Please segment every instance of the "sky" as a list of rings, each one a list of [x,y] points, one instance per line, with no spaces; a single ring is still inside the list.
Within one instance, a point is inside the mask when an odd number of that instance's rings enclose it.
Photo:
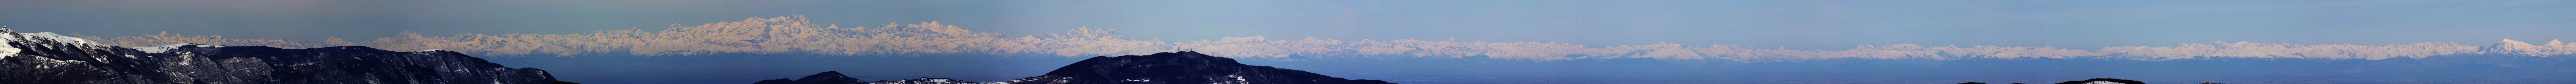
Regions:
[[[12,0],[0,5],[0,24],[24,31],[76,32],[84,35],[114,37],[158,34],[215,35],[246,39],[319,40],[335,37],[353,39],[392,37],[398,32],[408,31],[435,36],[459,34],[569,34],[622,29],[654,30],[744,19],[803,15],[819,25],[864,26],[892,23],[908,24],[935,21],[974,31],[1019,36],[1061,32],[1077,28],[1114,29],[1127,39],[1176,41],[1217,40],[1226,37],[1315,38],[1341,40],[1377,40],[1410,39],[1435,41],[1530,42],[1561,43],[1598,46],[1665,43],[1684,44],[1733,44],[1743,46],[1766,46],[1795,50],[1841,50],[1860,45],[1914,44],[1937,45],[2047,46],[2083,50],[2120,46],[2168,46],[2215,41],[2309,44],[2391,45],[2430,42],[2491,43],[2499,39],[2560,39],[2575,36],[2556,32],[2576,31],[2576,11],[2566,10],[2576,2],[2545,0],[2480,1],[2361,1],[2323,0],[2247,1],[1743,1],[1717,0],[1653,1],[1342,1],[1207,1],[1187,0],[1085,1],[1019,1],[943,0],[921,1],[825,0],[812,1],[568,0],[536,1],[490,0],[390,1],[276,0],[137,1],[129,0]]]

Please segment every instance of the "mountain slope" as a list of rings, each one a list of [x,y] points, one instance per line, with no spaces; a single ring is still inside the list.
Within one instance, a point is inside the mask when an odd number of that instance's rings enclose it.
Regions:
[[[1266,66],[1254,66],[1237,63],[1234,59],[1211,56],[1191,51],[1181,51],[1139,56],[1135,55],[1112,57],[1095,57],[1080,61],[1039,76],[1007,81],[1011,84],[1395,84],[1377,80],[1351,80],[1327,76],[1298,70],[1277,68]]]
[[[836,71],[829,71],[811,75],[801,78],[792,80],[788,79],[783,79],[763,80],[752,84],[868,84],[868,82],[864,82],[858,79],[848,77]]]
[[[858,79],[848,77],[836,71],[828,71],[826,72],[818,73],[814,75],[810,75],[803,78],[793,79],[780,79],[764,80],[753,83],[754,84],[993,84],[991,83],[981,83],[958,80],[954,80],[943,78],[930,78],[926,77],[914,79],[902,80],[883,80],[872,82],[863,82]]]
[[[882,80],[868,83],[871,84],[983,84],[985,83],[980,83],[960,80],[956,80],[944,78],[932,78],[924,77],[922,78],[911,79],[901,80]],[[997,81],[993,83],[998,83]]]
[[[1230,58],[1210,56],[1192,51],[1158,53],[1150,55],[1134,55],[1111,57],[1104,56],[1091,58],[1070,64],[1039,76],[1000,82],[985,82],[981,83],[941,78],[921,78],[896,81],[892,80],[869,82],[864,84],[1397,84],[1378,80],[1352,80],[1327,76],[1298,70],[1277,68],[1268,66],[1256,66],[1241,64]],[[853,84],[841,80],[853,80],[835,71],[816,74],[795,80],[785,79],[762,80],[753,84]],[[822,82],[808,82],[817,80],[827,80]]]
[[[204,84],[350,84],[359,83],[382,84],[540,84],[558,82],[543,70],[531,68],[510,68],[456,52],[431,50],[427,51],[403,52],[388,51],[359,46],[330,47],[305,49],[285,49],[257,46],[227,46],[180,44],[146,47],[122,48],[94,43],[84,39],[46,33],[19,33],[6,29],[0,29],[0,41],[5,41],[6,47],[0,47],[0,74],[9,74],[0,76],[0,84],[170,84],[181,83]]]

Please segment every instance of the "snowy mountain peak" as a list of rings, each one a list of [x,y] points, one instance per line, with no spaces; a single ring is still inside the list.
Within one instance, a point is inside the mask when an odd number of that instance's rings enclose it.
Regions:
[[[87,40],[82,38],[78,38],[69,36],[59,35],[55,33],[47,32],[40,32],[38,33],[33,33],[27,34],[29,38],[42,38],[57,42],[76,44],[84,45],[101,46],[106,46],[108,45],[101,44]]]
[[[41,46],[47,48],[86,48],[109,47],[112,46],[97,43],[85,39],[61,35],[49,32],[31,33],[18,33],[13,30],[5,28],[0,28],[0,43],[10,43],[24,41],[36,44],[0,44],[0,46],[11,46],[24,45]],[[14,47],[7,47],[5,48],[0,48],[0,57],[15,56],[20,55],[18,53],[26,48]],[[70,44],[66,46],[55,46],[59,44]]]
[[[2553,39],[2545,44],[2540,44],[2543,46],[2566,46],[2562,44],[2565,43],[2558,40]]]
[[[2537,45],[2525,42],[2507,39],[2504,39],[2499,42],[2485,46],[2480,46],[2479,50],[2483,51],[2484,53],[2497,54],[2514,54],[2530,56],[2542,56],[2576,54],[2576,46],[2572,46],[2560,41],[2554,40],[2550,42]]]
[[[181,44],[176,44],[156,46],[136,47],[131,48],[146,53],[166,53],[170,50],[185,47],[224,47],[226,46],[211,45],[207,45],[188,43],[179,43]]]
[[[530,84],[558,82],[543,70],[532,68],[520,68],[514,69],[470,56],[450,53],[401,53],[359,46],[293,49],[259,46],[242,46],[238,47],[180,43],[171,45],[136,47],[130,48],[106,45],[85,39],[47,32],[35,33],[17,33],[13,30],[0,28],[0,47],[0,61],[0,75],[0,80],[7,80],[11,84],[178,84],[182,83],[205,84],[337,84],[360,83],[401,84],[476,84],[485,83]]]
[[[2494,44],[2489,45],[2492,46],[2529,46],[2532,44],[2528,44],[2530,43],[2520,41],[2508,39],[2504,39]]]
[[[57,43],[74,44],[70,47],[107,47],[108,45],[98,43],[81,38],[61,35],[49,32],[29,33],[17,33],[16,31],[4,28],[0,28],[0,42],[27,41],[49,41],[52,43]],[[14,44],[17,45],[27,45],[25,44]],[[48,47],[52,45],[44,45]]]

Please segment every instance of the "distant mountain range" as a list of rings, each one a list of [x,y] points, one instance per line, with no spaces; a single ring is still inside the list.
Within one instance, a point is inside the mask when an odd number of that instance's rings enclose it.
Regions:
[[[861,82],[834,71],[829,71],[794,80],[786,79],[762,80],[752,84],[1397,84],[1378,80],[1354,80],[1327,76],[1298,70],[1277,68],[1266,66],[1255,66],[1238,63],[1233,59],[1229,58],[1211,56],[1191,51],[1159,53],[1149,55],[1134,55],[1111,57],[1104,56],[1091,58],[1071,64],[1042,75],[1013,80],[997,82],[973,82],[940,78],[923,78],[903,80],[884,80],[872,82]]]
[[[227,46],[184,44],[145,47],[121,48],[52,33],[18,33],[12,30],[0,29],[0,44],[0,61],[0,84],[534,84],[561,83],[543,70],[531,68],[510,68],[456,52],[433,50],[406,52],[389,51],[360,46],[329,47],[304,49],[286,49],[258,46]]]

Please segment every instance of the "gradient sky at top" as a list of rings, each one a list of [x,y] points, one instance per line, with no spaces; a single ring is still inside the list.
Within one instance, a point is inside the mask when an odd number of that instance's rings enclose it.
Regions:
[[[659,30],[674,25],[694,25],[747,18],[804,15],[819,23],[859,26],[936,21],[980,32],[998,32],[1011,36],[1061,32],[1080,27],[1117,29],[1129,38],[1173,41],[1258,36],[1277,38],[1315,37],[1322,39],[1404,39],[1503,42],[1550,42],[1602,46],[1664,42],[1680,44],[1739,44],[1745,46],[1777,46],[1799,50],[1837,50],[1859,45],[1905,44],[1948,45],[2045,46],[2073,49],[2092,49],[2109,46],[2163,46],[2214,41],[2242,41],[2301,44],[2362,44],[2375,45],[2431,42],[2488,43],[2501,39],[2563,39],[2575,37],[2576,11],[2576,2],[2553,0],[2468,1],[2350,1],[2346,0],[2174,1],[1763,1],[1679,0],[1669,1],[1614,1],[1592,0],[1556,1],[1413,0],[1293,1],[1179,0],[1157,1],[1006,1],[972,0],[883,1],[816,0],[808,1],[586,0],[409,0],[387,1],[347,0],[209,0],[185,1],[127,0],[0,0],[0,24],[22,31],[45,32],[75,32],[93,36],[127,36],[163,32],[197,35],[222,35],[234,38],[318,40],[328,37],[362,39],[392,36],[394,32],[411,31],[432,35],[469,33],[488,34],[528,33],[563,34],[619,29]]]

